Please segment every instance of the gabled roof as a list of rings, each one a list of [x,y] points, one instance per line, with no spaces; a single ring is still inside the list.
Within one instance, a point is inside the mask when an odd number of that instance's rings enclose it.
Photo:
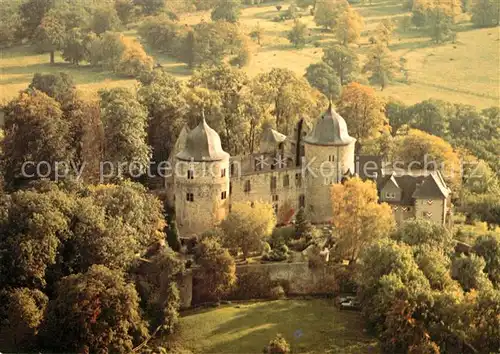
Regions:
[[[220,138],[216,131],[209,127],[204,118],[202,122],[187,135],[185,147],[176,157],[181,160],[202,162],[203,161],[219,161],[229,157],[229,154],[222,149]]]
[[[271,128],[267,128],[263,133],[262,140],[273,143],[278,144],[286,140],[287,138],[286,136]]]
[[[354,137],[349,136],[345,120],[334,110],[331,101],[330,102],[329,107],[316,122],[315,126],[310,133],[304,138],[304,142],[315,145],[336,146],[344,146],[356,141]]]
[[[439,171],[434,171],[427,175],[424,179],[422,183],[418,187],[413,194],[413,198],[420,198],[418,199],[427,198],[442,197],[446,198],[450,194],[450,190],[446,186],[441,174]]]

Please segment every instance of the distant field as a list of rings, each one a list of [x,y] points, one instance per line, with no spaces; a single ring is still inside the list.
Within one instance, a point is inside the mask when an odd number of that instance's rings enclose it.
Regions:
[[[434,45],[425,34],[417,31],[403,33],[398,29],[394,34],[390,47],[397,62],[401,58],[406,59],[406,67],[409,71],[410,84],[397,81],[384,90],[381,94],[396,97],[407,103],[413,103],[430,98],[436,98],[454,102],[471,104],[482,108],[500,104],[500,27],[484,29],[474,29],[468,24],[460,24],[460,30],[456,44]],[[299,50],[293,48],[286,38],[286,34],[294,21],[275,22],[271,21],[278,13],[274,5],[247,8],[242,11],[241,24],[247,34],[258,23],[265,32],[261,47],[254,43],[251,64],[244,69],[250,76],[267,71],[274,67],[286,67],[302,76],[309,64],[319,61],[322,55],[322,47],[335,41],[332,33],[325,32],[315,26],[312,16],[305,12],[301,20],[309,25],[310,30],[309,45]],[[135,80],[121,78],[109,72],[100,72],[85,66],[76,67],[62,62],[62,58],[55,58],[60,63],[51,67],[48,62],[48,55],[37,55],[28,45],[4,50],[0,59],[0,102],[12,98],[21,89],[25,88],[35,72],[47,72],[66,71],[72,74],[80,87],[90,93],[104,87],[125,86],[131,87],[136,84]],[[368,39],[380,20],[389,16],[395,21],[405,14],[398,0],[373,0],[373,5],[359,5],[355,6],[365,20],[365,29],[359,44],[354,46],[363,60],[369,48]],[[170,72],[178,78],[185,79],[189,77],[190,72],[185,64],[150,50],[147,51]],[[184,23],[198,23],[202,18],[209,20],[209,12],[184,15],[180,21]],[[136,36],[135,30],[125,32],[129,36]],[[289,6],[285,4],[283,11]]]
[[[239,304],[213,309],[195,311],[185,315],[181,318],[179,330],[173,339],[177,346],[195,353],[219,353],[224,354],[243,353],[255,354],[261,353],[263,348],[277,333],[281,333],[291,345],[293,353],[325,354],[330,353],[354,353],[358,354],[369,353],[379,353],[377,341],[363,332],[363,321],[359,312],[340,311],[334,307],[332,301],[322,300],[285,300]]]

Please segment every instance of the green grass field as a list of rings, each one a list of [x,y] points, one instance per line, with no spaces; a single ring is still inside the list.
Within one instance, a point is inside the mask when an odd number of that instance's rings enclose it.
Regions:
[[[341,311],[335,308],[331,300],[316,299],[318,300],[283,300],[263,302],[254,302],[228,305],[215,309],[197,310],[184,314],[181,319],[179,331],[172,337],[174,347],[181,348],[197,353],[236,353],[243,354],[250,353],[254,354],[261,353],[263,348],[277,333],[281,333],[291,345],[293,353],[379,353],[377,341],[363,332],[363,320],[360,313],[349,311]]]
[[[384,90],[381,94],[395,97],[409,104],[430,98],[437,98],[452,102],[471,104],[481,108],[498,105],[500,100],[500,27],[484,29],[473,29],[464,14],[460,22],[457,43],[453,44],[436,45],[421,31],[414,30],[404,33],[399,28],[394,34],[390,47],[396,60],[405,59],[410,80],[409,84],[397,81]],[[251,76],[267,71],[274,67],[288,68],[303,76],[306,66],[320,60],[323,47],[335,41],[333,34],[323,31],[314,25],[313,18],[305,12],[301,20],[309,26],[309,43],[304,49],[294,49],[285,37],[294,21],[275,22],[271,21],[278,13],[273,3],[263,6],[245,8],[242,12],[240,22],[244,32],[248,33],[258,23],[264,31],[264,38],[261,47],[254,43],[251,63],[244,70]],[[125,86],[132,87],[136,84],[135,80],[121,78],[110,72],[102,72],[83,65],[78,67],[63,63],[62,58],[56,58],[58,65],[49,65],[48,54],[37,55],[29,45],[6,49],[1,52],[0,65],[0,103],[11,98],[27,86],[35,72],[49,72],[66,71],[73,75],[80,88],[90,93],[105,87]],[[398,0],[374,0],[372,5],[358,5],[354,6],[365,19],[365,27],[359,45],[353,45],[363,61],[369,49],[368,39],[382,18],[392,18],[395,22],[408,13],[404,12]],[[178,78],[185,79],[191,74],[186,65],[164,55],[148,50],[148,52],[170,72]],[[181,22],[192,24],[197,23],[203,18],[208,21],[211,15],[207,12],[182,15]],[[125,35],[136,36],[135,30],[128,30]],[[282,11],[289,6],[285,3]]]

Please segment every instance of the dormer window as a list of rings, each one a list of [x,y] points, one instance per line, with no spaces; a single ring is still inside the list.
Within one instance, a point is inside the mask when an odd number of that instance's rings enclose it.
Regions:
[[[386,192],[385,197],[387,199],[395,199],[396,197],[396,193],[394,192]]]

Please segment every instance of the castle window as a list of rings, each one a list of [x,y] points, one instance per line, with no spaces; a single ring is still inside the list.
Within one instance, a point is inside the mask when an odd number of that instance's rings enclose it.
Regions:
[[[192,193],[187,193],[186,196],[186,200],[190,202],[193,202],[194,200],[194,194]]]
[[[225,177],[226,175],[226,169],[224,168],[225,169],[221,169],[221,177]]]
[[[300,173],[296,173],[295,176],[295,183],[297,187],[301,187],[302,183],[302,177]]]
[[[300,208],[304,208],[305,206],[305,197],[304,195],[300,195],[299,198],[299,206]]]
[[[229,187],[229,193],[231,196],[232,192],[232,182],[230,182]]]
[[[387,192],[386,194],[386,198],[389,199],[394,199],[396,198],[396,194],[393,192]]]
[[[248,181],[245,181],[244,188],[244,192],[248,192],[247,193],[251,191],[251,185],[250,180],[246,180]]]
[[[272,201],[275,202],[277,202],[279,198],[279,196],[277,195],[273,195],[272,197]]]
[[[277,177],[273,176],[271,178],[271,186],[270,184],[271,190],[275,190],[276,188],[276,178]]]
[[[228,192],[224,191],[222,192],[221,193],[221,200],[225,200],[227,197],[227,193]]]
[[[190,179],[194,179],[194,170],[190,169],[187,172],[187,178]]]
[[[289,187],[289,175],[287,174],[283,176],[283,187]]]
[[[230,174],[233,175],[234,175],[234,163],[231,163],[230,166]]]
[[[277,215],[278,213],[278,204],[273,204],[274,213]]]

